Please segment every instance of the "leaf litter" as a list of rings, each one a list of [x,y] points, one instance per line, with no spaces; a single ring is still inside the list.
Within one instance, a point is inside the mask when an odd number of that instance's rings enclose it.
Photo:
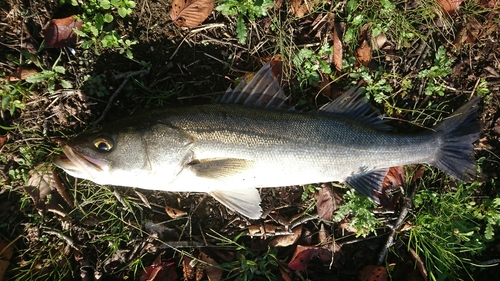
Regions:
[[[241,244],[255,246],[257,255],[262,256],[271,248],[278,247],[278,266],[269,266],[286,281],[298,277],[288,266],[304,271],[310,276],[319,275],[324,272],[339,274],[349,280],[343,273],[350,271],[360,273],[359,266],[368,264],[367,259],[379,243],[368,243],[362,240],[352,244],[342,244],[342,262],[335,264],[330,271],[332,254],[341,253],[335,250],[336,245],[331,238],[349,240],[349,236],[343,236],[340,229],[328,219],[335,208],[332,203],[333,197],[339,205],[342,193],[335,187],[322,187],[312,191],[301,187],[288,187],[277,191],[263,190],[265,201],[270,210],[278,209],[278,213],[272,212],[273,219],[261,222],[253,222],[238,218],[224,209],[191,194],[189,200],[186,195],[172,194],[165,196],[144,192],[145,199],[131,192],[122,194],[118,215],[124,217],[124,221],[134,222],[134,216],[130,213],[144,214],[148,219],[131,227],[126,225],[114,234],[125,233],[136,240],[125,246],[127,251],[108,256],[110,260],[105,266],[107,273],[101,270],[95,256],[105,256],[105,250],[110,244],[93,243],[93,247],[84,248],[81,253],[74,251],[74,262],[81,263],[85,260],[89,261],[92,278],[114,273],[124,264],[133,261],[132,243],[140,245],[136,253],[144,256],[144,266],[156,271],[156,275],[148,277],[155,279],[160,272],[177,271],[177,275],[190,280],[200,280],[207,274],[206,269],[196,265],[195,259],[203,260],[201,254],[210,252],[201,250],[203,246],[217,246],[218,241],[211,240],[204,235],[211,228],[224,230],[223,234],[229,236],[233,233],[246,232],[249,236],[241,236]],[[227,84],[224,77],[207,79],[207,72],[222,73],[220,69],[216,69],[214,61],[203,59],[200,42],[217,42],[209,38],[228,40],[216,46],[225,50],[223,54],[219,55],[215,50],[208,47],[208,51],[220,57],[234,53],[226,47],[231,46],[239,52],[234,51],[235,65],[241,69],[250,70],[257,69],[245,60],[252,56],[266,57],[256,51],[228,44],[231,40],[231,23],[225,22],[227,28],[224,32],[214,29],[207,30],[187,39],[188,43],[197,48],[181,48],[173,62],[174,67],[165,71],[166,60],[150,65],[154,70],[149,78],[138,77],[138,81],[163,86],[161,79],[172,84],[185,86],[187,92],[196,92],[206,91],[206,85],[220,86],[217,90],[223,91]],[[84,127],[83,121],[90,121],[95,113],[103,108],[104,102],[92,97],[90,101],[65,93],[65,98],[40,100],[38,109],[24,115],[28,119],[37,119],[35,113],[46,110],[48,115],[40,114],[44,118],[49,118],[45,122],[54,128],[59,126],[67,128]],[[77,192],[70,188],[70,196],[62,196],[56,186],[55,177],[49,173],[31,172],[30,179],[30,199],[36,212],[43,212],[45,216],[52,218],[51,226],[57,228],[62,220],[58,218],[63,215],[67,216],[71,209],[67,205],[73,200],[79,200]],[[164,11],[160,14],[155,14],[158,25],[163,27],[165,31],[155,28],[143,28],[147,31],[138,36],[151,36],[141,50],[141,59],[159,60],[158,54],[170,53],[177,45],[161,39],[161,35],[170,36],[190,31],[178,31],[162,20],[169,11],[153,2],[143,7],[152,11]],[[315,44],[326,37],[326,26],[314,27],[324,16],[307,15],[314,11],[313,1],[294,1],[298,4],[305,6],[295,17],[299,18],[292,36],[304,44]],[[90,233],[102,227],[109,227],[107,220],[110,214],[102,213],[85,217],[81,223],[73,220],[71,230],[60,230],[82,244],[97,238]],[[67,69],[76,77],[85,73],[85,68],[103,69],[95,71],[104,76],[109,76],[112,69],[128,70],[137,66],[116,56],[103,55],[102,60],[98,57],[93,57],[99,66],[86,65],[72,70],[72,62],[66,60]],[[491,21],[481,19],[463,26],[466,36],[459,41],[461,47],[468,48],[476,43],[485,42],[489,36],[496,36],[497,28]],[[188,3],[201,3],[197,1],[181,1],[186,4],[185,9],[170,10],[172,20],[178,25],[193,28],[204,22],[211,12],[203,11],[203,7],[191,8]],[[402,187],[405,182],[403,170],[392,170],[386,180],[384,193],[389,200],[381,205],[386,208],[398,210]],[[168,255],[172,261],[158,253],[163,253],[161,247],[165,241],[177,245],[172,242],[188,242],[198,245],[184,252],[170,251]],[[127,112],[136,110],[138,97],[128,92],[132,99],[120,97],[115,104],[124,108]],[[235,260],[234,249],[228,250],[221,247],[220,252],[226,253],[228,258],[210,254],[211,259],[209,263],[213,265]],[[21,80],[31,71],[20,66],[10,64],[5,72]],[[32,239],[31,245],[36,247],[44,236],[43,231],[35,227],[27,230],[26,239]],[[334,53],[342,55],[347,49],[342,44],[342,35],[344,31],[335,29],[338,33],[333,40]],[[371,43],[366,37],[368,33],[360,37],[364,40],[360,43],[361,63],[369,61],[367,53]],[[405,56],[401,49],[396,48],[389,35],[385,37],[386,45],[391,48],[391,53],[382,53],[386,57]],[[402,108],[408,108],[408,103],[417,102],[419,97],[407,95],[405,99],[398,100]],[[251,26],[254,43],[260,41],[255,38],[262,35],[258,21],[255,26]],[[335,94],[335,90],[340,85],[335,82],[332,86],[333,95],[329,89],[324,96],[319,96],[318,100],[326,100]],[[342,56],[331,60],[331,66],[341,71]],[[196,207],[197,212],[176,217],[180,210],[191,210]],[[170,215],[166,213],[165,206],[181,207]],[[317,97],[304,92],[304,99],[310,103]],[[52,201],[64,207],[54,212],[46,208],[59,208],[50,205]],[[413,65],[414,59],[418,54],[406,57],[406,64]],[[54,61],[50,53],[42,53],[43,58],[48,61]],[[491,108],[492,124],[499,118]],[[11,134],[12,140],[7,140],[7,146],[20,137]],[[146,207],[135,205],[135,202],[151,202]],[[57,241],[57,235],[49,235],[50,243]],[[205,85],[197,91],[192,91],[195,84]],[[396,69],[406,67],[395,62],[392,66]],[[145,17],[138,17],[139,26],[145,22]],[[108,77],[109,87],[116,87],[115,83]],[[123,113],[113,112],[110,118],[114,118]],[[214,274],[211,280],[219,280],[218,274]],[[111,197],[108,202],[116,202],[117,197]],[[57,249],[69,254],[63,246]],[[89,107],[94,111],[83,114]],[[60,113],[51,117],[55,109]],[[332,78],[325,75],[328,84]],[[320,90],[312,86],[311,92]],[[63,183],[68,185],[67,179],[62,178]],[[429,97],[420,104],[431,101]],[[42,129],[43,125],[41,121],[37,126]],[[146,232],[137,232],[137,227]],[[196,67],[204,71],[195,72]],[[173,217],[179,221],[171,223]],[[284,264],[283,260],[289,260],[289,264]],[[50,18],[42,13],[41,17]],[[170,39],[175,43],[178,38]],[[35,268],[42,267],[40,262]],[[488,5],[492,5],[493,1],[488,1]],[[283,9],[290,7],[283,4]],[[484,23],[487,28],[480,28]],[[53,197],[60,197],[56,202]],[[72,198],[69,202],[64,197]],[[479,63],[473,59],[472,64]],[[119,23],[126,28],[127,24]],[[159,226],[156,230],[152,225]],[[272,47],[276,42],[270,42]],[[86,187],[78,186],[80,190]],[[318,216],[322,218],[319,224]],[[177,262],[182,260],[182,266]],[[172,100],[175,104],[180,101]],[[234,73],[234,77],[241,76]],[[13,38],[10,34],[7,39]],[[147,94],[136,89],[142,94]],[[73,198],[74,193],[78,198]],[[128,199],[133,199],[131,204]],[[40,94],[39,98],[45,97]]]

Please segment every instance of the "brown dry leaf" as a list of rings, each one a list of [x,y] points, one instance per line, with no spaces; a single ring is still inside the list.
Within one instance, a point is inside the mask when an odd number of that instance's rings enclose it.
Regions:
[[[4,280],[4,276],[7,269],[10,263],[9,262],[4,260],[0,260],[0,281],[3,281]]]
[[[168,215],[172,218],[174,219],[182,217],[187,215],[187,212],[172,207],[166,206],[165,205],[165,210]]]
[[[0,260],[8,261],[12,258],[13,254],[13,247],[3,240],[0,240]]]
[[[289,268],[296,271],[302,271],[306,269],[310,260],[317,256],[320,252],[320,248],[316,246],[307,246],[297,245],[296,249],[292,258],[288,265]]]
[[[383,266],[367,265],[369,266],[364,267],[362,271],[360,272],[359,279],[361,281],[384,281],[388,280],[388,274],[386,268]]]
[[[200,255],[200,259],[209,264],[213,265],[214,266],[209,266],[205,268],[205,272],[207,276],[207,278],[211,281],[221,281],[223,270],[216,266],[218,266],[217,262],[213,259],[203,252],[201,252]]]
[[[0,147],[1,149],[7,140],[7,135],[1,135],[0,138]]]
[[[35,74],[38,73],[37,70],[30,68],[25,67],[23,66],[19,66],[11,75],[7,76],[4,78],[6,81],[13,82],[21,80],[25,80],[26,78]]]
[[[308,11],[308,7],[304,2],[303,4],[303,0],[290,0],[290,12],[295,16],[299,18],[303,17]]]
[[[195,278],[195,269],[191,264],[192,259],[190,257],[184,256],[182,262],[183,270],[183,274],[184,280],[190,280]]]
[[[399,201],[401,193],[395,192],[399,190],[404,184],[406,180],[406,174],[404,166],[398,166],[396,167],[391,167],[388,172],[386,176],[382,185],[382,193],[380,197],[380,205],[389,210],[394,210],[394,209]]]
[[[321,223],[320,229],[318,233],[318,239],[319,243],[324,244],[326,244],[327,240],[329,236],[328,232],[326,231],[323,223]]]
[[[342,70],[343,48],[342,43],[340,38],[341,30],[339,30],[340,26],[335,24],[333,32],[333,50],[334,48],[333,54],[333,58],[335,67],[338,72],[341,72]]]
[[[74,27],[78,30],[81,30],[84,21],[77,21],[74,16],[64,18],[60,19],[54,19],[49,22],[43,31],[45,39],[45,48],[60,48],[75,44],[77,44],[78,36],[73,30]]]
[[[437,0],[438,5],[442,8],[441,9],[449,15],[454,15],[459,6],[464,0]]]
[[[214,7],[214,0],[173,0],[171,8],[170,13],[171,18],[177,26],[181,27],[185,27],[192,28],[197,26],[203,22],[211,13]]]
[[[318,213],[318,217],[320,218],[328,221],[332,219],[334,208],[333,194],[332,190],[330,186],[325,184],[322,184],[320,189],[318,193],[317,200],[316,208]]]
[[[23,187],[25,191],[32,199],[36,208],[41,211],[50,211],[64,217],[66,214],[62,208],[62,206],[63,200],[56,190],[55,186],[55,182],[53,176],[53,172],[48,170],[48,168],[40,165],[33,169],[30,173],[30,177],[26,186]]]
[[[292,277],[291,277],[289,272],[288,272],[284,269],[280,267],[279,269],[281,274],[282,280],[287,281],[292,281]]]
[[[296,243],[300,237],[302,232],[302,225],[299,225],[292,230],[293,233],[289,235],[282,235],[275,238],[269,243],[269,246],[274,247],[286,247],[292,245]]]
[[[367,40],[363,40],[361,43],[361,44],[356,50],[356,55],[358,60],[363,66],[368,67],[370,63],[371,59],[371,48]]]

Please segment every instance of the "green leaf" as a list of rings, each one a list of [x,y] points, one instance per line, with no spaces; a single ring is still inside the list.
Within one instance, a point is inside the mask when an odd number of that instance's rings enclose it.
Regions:
[[[65,80],[61,80],[60,83],[62,87],[66,89],[70,89],[74,87],[72,85],[69,81]]]
[[[240,15],[237,20],[237,36],[240,43],[245,44],[247,37],[247,33],[246,26],[242,17]]]
[[[103,20],[105,21],[103,22],[110,23],[114,20],[112,19],[114,19],[112,15],[108,13],[109,14],[105,14]]]
[[[11,97],[9,96],[5,96],[2,100],[2,110],[5,110],[9,104],[10,103]]]
[[[53,68],[53,72],[54,71],[61,74],[65,74],[65,68],[61,66],[54,66]]]
[[[107,0],[102,0],[100,3],[100,7],[106,10],[110,9],[111,7],[111,3]]]
[[[121,7],[119,8],[118,9],[118,14],[123,18],[125,18],[128,14],[127,8]]]

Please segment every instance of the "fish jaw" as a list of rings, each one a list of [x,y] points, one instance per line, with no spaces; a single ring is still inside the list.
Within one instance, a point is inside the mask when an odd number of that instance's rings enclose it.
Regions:
[[[69,174],[74,177],[90,180],[97,183],[103,182],[99,179],[108,172],[109,166],[107,162],[103,160],[96,159],[79,152],[68,145],[63,145],[62,148],[64,155],[60,155],[55,158],[53,162],[56,166],[64,170]]]

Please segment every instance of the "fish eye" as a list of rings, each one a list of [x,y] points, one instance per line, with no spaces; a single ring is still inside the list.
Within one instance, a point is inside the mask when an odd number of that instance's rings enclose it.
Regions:
[[[108,152],[113,148],[113,143],[110,139],[102,137],[100,137],[94,140],[94,145],[97,149],[101,151]]]

